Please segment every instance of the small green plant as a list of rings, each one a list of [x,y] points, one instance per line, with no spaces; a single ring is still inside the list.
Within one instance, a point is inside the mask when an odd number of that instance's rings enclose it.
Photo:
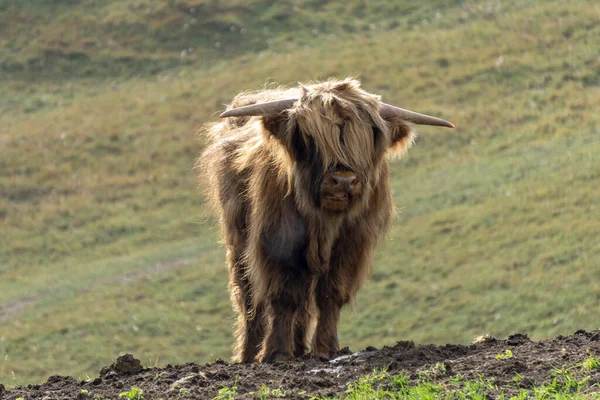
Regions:
[[[164,378],[167,374],[167,373],[163,371],[164,372],[157,373],[154,378],[154,381],[158,381]]]
[[[591,355],[583,361],[583,368],[588,371],[591,371],[600,368],[600,360],[597,356]]]
[[[256,393],[250,393],[256,396],[261,400],[266,400],[276,398],[285,398],[286,396],[285,392],[280,389],[271,389],[265,385],[263,384]]]
[[[513,383],[518,387],[522,382],[524,378],[522,375],[517,372],[515,372],[515,376],[512,379]]]
[[[504,354],[499,354],[494,357],[497,359],[509,359],[513,357],[513,354],[511,350],[507,349]]]
[[[180,388],[179,393],[180,396],[184,397],[188,395],[190,391],[188,388]]]
[[[237,380],[236,378],[232,387],[223,387],[223,388],[219,390],[219,395],[212,399],[214,400],[234,400],[237,393]]]
[[[143,390],[139,388],[135,387],[132,387],[129,392],[124,392],[120,393],[119,397],[124,398],[128,400],[139,400],[144,398],[143,395]]]
[[[461,374],[459,373],[449,379],[450,382],[457,383],[461,382],[465,380],[464,376]]]

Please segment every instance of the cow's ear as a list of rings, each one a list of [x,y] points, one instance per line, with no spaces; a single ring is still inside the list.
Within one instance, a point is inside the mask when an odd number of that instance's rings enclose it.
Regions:
[[[412,145],[417,137],[412,131],[410,125],[404,120],[396,118],[392,118],[387,120],[389,128],[390,142],[388,149],[388,153],[400,156],[404,154]]]
[[[289,121],[289,117],[284,114],[280,114],[275,116],[262,116],[262,122],[263,126],[266,132],[280,141],[285,144],[289,141],[288,137]]]
[[[310,137],[305,137],[301,134],[299,124],[284,117],[280,117],[276,118],[263,118],[263,126],[266,134],[276,139],[282,144],[289,154],[292,160],[297,161],[304,161],[311,160],[314,155],[314,145],[311,146],[312,141]]]

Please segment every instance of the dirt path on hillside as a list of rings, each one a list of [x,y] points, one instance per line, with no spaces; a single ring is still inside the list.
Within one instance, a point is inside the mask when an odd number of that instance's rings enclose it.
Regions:
[[[526,335],[516,334],[505,340],[490,338],[471,345],[416,345],[408,341],[399,342],[394,346],[379,350],[371,348],[355,353],[346,351],[331,360],[300,359],[289,363],[261,364],[230,364],[220,360],[203,366],[191,363],[177,366],[168,365],[164,368],[142,368],[138,360],[130,356],[121,357],[112,365],[101,370],[97,378],[81,382],[71,377],[52,376],[43,385],[32,385],[5,390],[0,384],[0,398],[4,400],[25,399],[118,399],[120,394],[136,387],[142,390],[144,399],[175,398],[198,399],[212,399],[225,387],[238,387],[235,399],[258,398],[256,393],[262,385],[281,390],[274,394],[285,394],[285,399],[306,398],[310,396],[341,396],[348,388],[348,384],[377,369],[385,368],[392,374],[406,373],[413,381],[424,373],[435,373],[434,379],[441,381],[460,375],[468,379],[491,378],[496,386],[508,388],[508,392],[516,393],[519,388],[530,388],[551,382],[553,369],[574,366],[593,355],[600,356],[600,330],[589,332],[579,331],[572,335],[539,342],[530,341]],[[588,372],[587,390],[599,392],[600,367]],[[507,354],[506,349],[512,352],[512,357],[498,358],[499,354]],[[495,397],[492,389],[490,397]]]

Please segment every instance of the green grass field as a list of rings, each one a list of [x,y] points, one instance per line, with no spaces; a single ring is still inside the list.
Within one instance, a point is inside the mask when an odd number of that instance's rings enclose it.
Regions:
[[[359,294],[357,310],[343,313],[340,341],[355,350],[409,339],[418,342],[465,343],[483,332],[502,337],[520,330],[535,339],[600,327],[600,51],[600,6],[593,1],[443,1],[367,2],[269,2],[264,0],[221,2],[205,0],[41,1],[16,2],[0,0],[0,382],[8,386],[41,381],[52,374],[92,375],[122,352],[131,352],[148,365],[209,361],[230,356],[233,317],[228,300],[223,250],[218,246],[216,222],[206,215],[193,167],[204,140],[195,133],[202,123],[214,120],[235,93],[273,82],[285,84],[334,77],[357,76],[367,90],[381,94],[386,102],[449,119],[458,127],[454,131],[419,126],[417,145],[401,160],[393,162],[394,201],[400,211],[386,243],[378,249],[374,277]]]

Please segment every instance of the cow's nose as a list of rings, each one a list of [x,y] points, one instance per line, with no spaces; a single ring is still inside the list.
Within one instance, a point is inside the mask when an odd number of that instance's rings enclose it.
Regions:
[[[353,174],[332,174],[331,177],[335,188],[350,190],[352,190],[354,186],[357,182],[357,177]]]

